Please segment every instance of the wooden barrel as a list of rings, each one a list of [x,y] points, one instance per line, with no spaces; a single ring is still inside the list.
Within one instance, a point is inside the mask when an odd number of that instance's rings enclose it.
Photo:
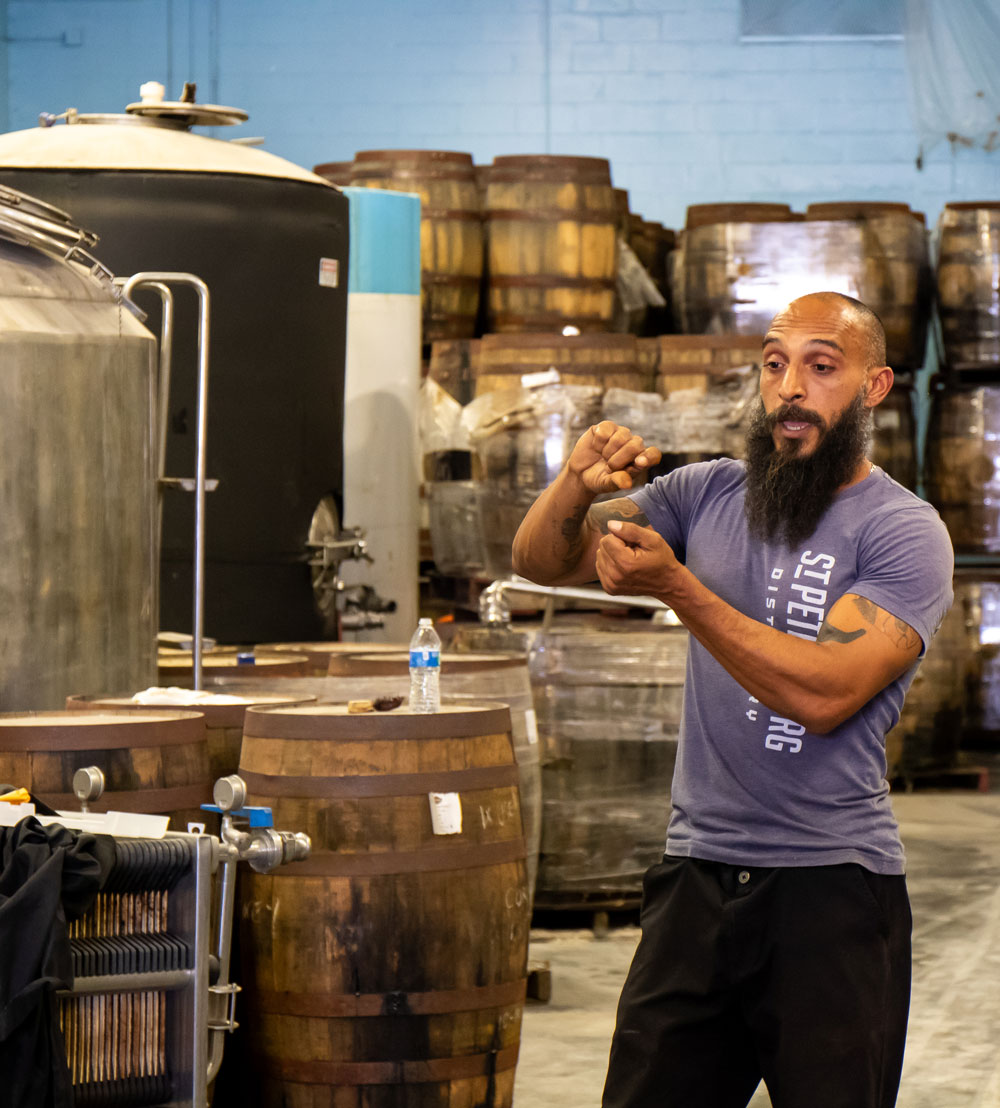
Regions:
[[[995,371],[1000,361],[1000,302],[996,296],[1000,283],[1000,201],[945,204],[938,225],[937,300],[946,367],[958,371]]]
[[[477,577],[483,574],[484,557],[480,516],[480,491],[478,483],[473,478],[473,455],[471,450],[446,450],[424,454],[424,491],[428,512],[428,526],[432,558],[439,573],[463,577]]]
[[[541,829],[541,777],[537,727],[526,654],[458,653],[445,651],[441,657],[441,694],[453,703],[484,701],[505,704],[510,708],[515,757],[518,767],[527,857],[529,888],[533,893],[536,880]],[[331,656],[330,675],[343,678],[344,688],[360,688],[358,680],[378,679],[363,686],[369,692],[391,688],[399,694],[409,685],[409,654],[402,652]],[[391,686],[385,679],[395,679]]]
[[[872,460],[897,481],[909,489],[915,490],[917,480],[916,424],[914,392],[912,386],[901,382],[897,379],[887,397],[873,411]]]
[[[313,167],[313,172],[329,181],[333,185],[340,187],[348,186],[352,183],[353,161],[336,161],[319,164]]]
[[[247,711],[241,772],[257,802],[272,807],[276,825],[306,831],[313,841],[310,858],[265,875],[247,872],[241,907],[245,1008],[263,1108],[310,1108],[317,1105],[471,1105],[506,1108],[511,1105],[524,995],[530,918],[517,780],[507,708],[462,704],[429,715],[398,711],[351,716],[342,705]]]
[[[792,299],[824,288],[854,296],[876,311],[886,327],[888,363],[896,369],[916,369],[923,365],[929,309],[929,266],[925,228],[907,212],[892,211],[852,220],[810,220],[799,222],[724,222],[690,228],[684,234],[680,277],[675,266],[673,294],[685,333],[764,333],[774,315]]]
[[[193,692],[189,702],[178,704],[175,697],[171,697],[170,704],[185,710],[192,710],[203,714],[209,765],[209,779],[213,784],[219,777],[235,774],[238,769],[246,708],[253,706],[286,706],[316,699],[308,695],[292,697],[265,693],[251,695],[211,692]],[[70,696],[66,703],[67,710],[80,711],[146,712],[159,709],[149,702],[137,703],[132,696]]]
[[[688,639],[687,630],[667,627],[638,631],[607,621],[602,629],[557,626],[535,639],[531,669],[541,748],[543,809],[542,832],[535,905],[539,908],[629,907],[639,904],[643,872],[663,855],[670,802],[670,791],[680,719]]]
[[[422,341],[427,345],[438,339],[472,337],[475,329],[484,259],[482,213],[472,156],[468,153],[432,150],[368,150],[355,153],[351,185],[418,193],[421,199]]]
[[[1000,554],[1000,385],[946,386],[939,379],[931,387],[931,404],[924,458],[924,483],[928,499],[938,510],[949,531],[956,554]]]
[[[73,793],[72,778],[78,769],[93,765],[103,770],[106,782],[104,795],[89,806],[96,812],[116,811],[169,815],[171,830],[185,830],[189,820],[203,820],[199,806],[213,799],[204,716],[199,712],[148,708],[142,711],[63,711],[0,713],[0,781],[26,788],[54,809],[79,810],[80,804]]]
[[[961,740],[961,747],[996,749],[1000,743],[1000,570],[983,567],[964,567],[956,570],[954,581],[955,606],[962,606],[968,630],[968,651],[966,671],[966,707]]]
[[[308,670],[306,657],[284,653],[243,652],[225,648],[218,651],[205,652],[202,657],[202,675],[271,676],[304,676]],[[189,686],[193,678],[193,657],[190,651],[160,651],[157,660],[159,682],[183,687]],[[243,653],[252,654],[252,660],[240,660]]]
[[[555,370],[559,384],[593,386],[603,390],[614,387],[642,391],[643,376],[638,364],[638,348],[635,336],[626,334],[592,334],[570,335],[533,333],[529,334],[488,334],[482,338],[478,365],[474,366],[476,396],[499,389],[520,387],[524,377]]]
[[[511,543],[528,508],[557,475],[574,444],[587,427],[601,419],[601,387],[559,384],[540,389],[495,393],[493,398],[510,397],[509,403],[497,404],[477,430],[473,456],[473,479],[479,486],[479,525],[485,577],[500,577],[512,571]],[[582,338],[621,338],[634,340],[633,336],[578,336]],[[537,336],[509,336],[515,339]]]
[[[481,343],[479,339],[437,340],[432,344],[428,372],[428,377],[436,382],[460,404],[464,405],[473,399],[479,363]]]
[[[611,184],[610,167],[607,159],[545,155],[496,157],[488,180],[486,205],[487,267],[487,321],[490,332],[558,331],[568,324],[582,331],[608,331],[614,315],[617,264],[616,225],[619,217]]]
[[[700,392],[707,391],[713,380],[723,377],[733,369],[747,365],[760,366],[764,334],[687,335],[662,335],[651,341],[657,344],[657,371],[655,390],[665,398],[677,391],[695,389]]]
[[[713,224],[737,222],[741,223],[778,222],[790,220],[793,213],[789,205],[780,203],[747,203],[708,203],[689,205],[687,209],[685,227],[690,229]]]
[[[955,601],[927,649],[905,699],[898,723],[886,736],[887,777],[906,777],[915,772],[949,768],[957,762],[960,741],[965,723],[969,693],[969,667],[974,657],[968,615],[969,595],[958,588]]]

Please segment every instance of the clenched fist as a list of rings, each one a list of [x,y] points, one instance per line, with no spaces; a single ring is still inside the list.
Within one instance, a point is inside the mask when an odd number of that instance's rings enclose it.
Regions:
[[[631,488],[638,473],[658,463],[662,454],[656,447],[647,447],[639,436],[633,435],[629,429],[609,421],[604,421],[589,428],[576,443],[567,462],[568,467],[582,482],[589,491],[595,494],[626,490]]]

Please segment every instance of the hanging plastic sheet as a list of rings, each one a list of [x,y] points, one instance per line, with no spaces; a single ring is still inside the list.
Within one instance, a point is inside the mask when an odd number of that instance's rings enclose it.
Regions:
[[[978,147],[990,151],[1000,148],[1000,68],[996,63],[1000,46],[1000,0],[978,0],[974,3],[959,3],[954,0],[907,0],[905,40],[910,81],[912,109],[920,143],[917,164],[921,169],[925,154],[946,138],[954,146]]]

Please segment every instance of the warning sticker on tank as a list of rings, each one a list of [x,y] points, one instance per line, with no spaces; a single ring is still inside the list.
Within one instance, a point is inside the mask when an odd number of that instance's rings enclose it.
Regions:
[[[336,288],[339,283],[339,260],[331,258],[321,258],[319,264],[319,278],[318,282],[320,286]]]
[[[462,830],[462,813],[460,797],[458,793],[429,793],[429,797],[433,834],[438,835],[460,834]]]

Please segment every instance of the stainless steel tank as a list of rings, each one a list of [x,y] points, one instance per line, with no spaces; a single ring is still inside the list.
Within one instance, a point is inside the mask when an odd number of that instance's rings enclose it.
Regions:
[[[153,368],[156,340],[119,301],[110,274],[85,251],[95,241],[59,211],[8,189],[0,189],[0,613],[0,710],[61,709],[68,694],[148,686],[155,675],[156,585],[154,530]]]
[[[326,496],[342,508],[342,440],[349,217],[347,197],[321,178],[265,151],[192,133],[189,127],[232,122],[246,114],[193,103],[141,103],[121,115],[69,115],[68,122],[0,135],[0,182],[65,208],[101,236],[102,260],[123,276],[143,270],[186,272],[202,278],[212,293],[207,476],[220,482],[206,500],[205,633],[225,643],[321,638],[322,621],[314,603],[307,542],[314,511]],[[187,478],[193,473],[195,429],[195,298],[177,294],[174,366],[167,441],[167,474]],[[193,509],[190,495],[171,491],[164,498],[160,625],[167,630],[191,631]],[[159,332],[160,306],[148,293],[140,305],[150,313],[149,329]]]

